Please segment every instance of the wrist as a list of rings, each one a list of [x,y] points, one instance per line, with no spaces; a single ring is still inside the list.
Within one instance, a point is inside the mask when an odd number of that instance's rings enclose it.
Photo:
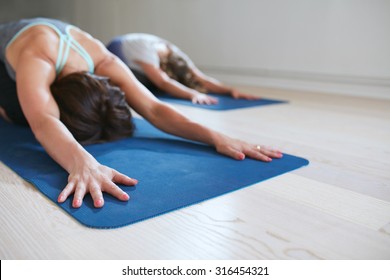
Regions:
[[[198,92],[192,89],[188,92],[189,94],[189,99],[192,100],[193,100],[198,97],[201,93]]]
[[[195,97],[199,95],[200,93],[201,95],[201,93],[193,89],[189,89],[191,90],[189,92],[192,97]]]
[[[96,159],[84,149],[81,145],[77,143],[71,150],[71,159],[70,163],[72,163],[66,169],[68,172],[73,169],[82,166],[87,166],[91,168],[94,168],[98,163]]]
[[[211,138],[211,142],[213,142],[210,144],[216,148],[222,144],[220,143],[224,143],[224,141],[225,135],[221,134],[217,132],[212,132]]]

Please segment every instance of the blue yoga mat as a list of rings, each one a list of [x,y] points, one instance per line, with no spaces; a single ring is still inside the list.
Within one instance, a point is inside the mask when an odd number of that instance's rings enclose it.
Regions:
[[[270,164],[248,159],[237,161],[217,153],[211,147],[184,140],[162,133],[143,120],[135,119],[137,130],[134,137],[114,142],[86,146],[87,150],[100,162],[139,180],[139,184],[135,187],[122,187],[132,198],[127,202],[122,202],[105,193],[105,204],[103,208],[99,209],[94,208],[91,196],[87,195],[82,206],[78,209],[72,208],[71,204],[72,198],[57,205],[85,226],[97,228],[113,228],[127,225],[153,217],[177,209],[228,193],[298,168],[308,164],[308,160],[287,154],[281,159],[273,160]],[[57,197],[67,182],[67,173],[49,157],[42,147],[35,139],[29,128],[12,125],[0,120],[0,160],[33,185],[56,204]]]
[[[210,105],[198,104],[194,104],[189,100],[181,99],[173,97],[167,94],[160,91],[153,91],[152,91],[156,97],[165,102],[179,104],[203,109],[214,110],[227,110],[240,109],[260,106],[276,104],[287,103],[286,101],[271,99],[262,98],[257,100],[235,99],[230,96],[220,95],[221,94],[208,93],[208,95],[212,96],[218,99],[218,103]]]

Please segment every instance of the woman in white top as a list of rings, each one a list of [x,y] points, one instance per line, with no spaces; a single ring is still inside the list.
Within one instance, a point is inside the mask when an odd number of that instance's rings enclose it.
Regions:
[[[216,104],[218,100],[204,93],[210,92],[232,96],[234,98],[257,99],[258,97],[243,93],[232,87],[227,86],[203,73],[197,68],[189,57],[176,46],[166,40],[151,34],[137,33],[133,33],[120,36],[115,38],[108,44],[107,48],[121,59],[133,72],[140,82],[149,88],[157,88],[175,97],[191,100],[193,103],[206,104]]]

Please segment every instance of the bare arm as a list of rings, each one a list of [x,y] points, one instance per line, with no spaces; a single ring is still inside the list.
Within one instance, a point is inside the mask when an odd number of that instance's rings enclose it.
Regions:
[[[194,103],[205,104],[216,104],[217,100],[214,98],[208,96],[193,89],[187,87],[173,79],[172,79],[163,71],[160,68],[150,64],[142,62],[138,62],[143,69],[147,77],[152,81],[154,85],[168,94],[178,98],[186,99],[190,100]]]
[[[68,184],[59,196],[58,201],[63,202],[72,193],[74,193],[73,206],[80,207],[85,194],[90,193],[94,201],[95,207],[102,207],[104,203],[102,191],[106,191],[118,198],[122,200],[128,200],[128,195],[115,185],[114,182],[121,183],[128,185],[132,185],[137,182],[110,168],[101,165],[74,139],[72,135],[59,119],[59,109],[50,91],[50,85],[55,78],[55,71],[51,61],[34,53],[26,51],[18,59],[24,63],[19,67],[16,67],[18,96],[24,113],[36,138],[42,145],[51,157],[69,173]]]
[[[213,78],[206,75],[197,68],[195,66],[191,69],[193,73],[197,80],[199,80],[207,90],[215,93],[226,94],[230,94],[233,89],[234,88],[225,85],[219,81]]]
[[[250,100],[259,99],[259,97],[252,95],[240,92],[240,91],[233,87],[227,86],[225,85],[221,82],[214,78],[210,77],[206,75],[197,68],[193,67],[191,70],[196,78],[208,91],[219,94],[232,96],[234,98],[242,98]]]
[[[127,101],[132,108],[158,128],[168,133],[192,140],[208,144],[215,147],[218,152],[237,159],[243,159],[247,156],[260,160],[266,161],[270,161],[272,157],[282,157],[279,151],[267,148],[259,150],[255,146],[242,141],[231,138],[192,121],[181,114],[168,105],[157,100],[143,85],[138,82],[128,68],[117,58],[111,55],[97,68],[97,74],[107,76],[125,92]]]

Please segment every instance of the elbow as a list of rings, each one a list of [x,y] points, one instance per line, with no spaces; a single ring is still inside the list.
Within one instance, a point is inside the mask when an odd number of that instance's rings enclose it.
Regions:
[[[32,131],[36,139],[41,143],[41,141],[44,136],[45,127],[47,126],[47,120],[44,118],[34,118],[30,120],[29,119],[29,124]]]
[[[163,79],[159,79],[159,80],[153,82],[156,87],[160,89],[164,89],[165,85],[165,83]]]
[[[159,78],[154,80],[153,82],[156,87],[162,90],[166,90],[168,87],[170,83],[169,82],[169,78],[165,77],[159,77]]]
[[[38,142],[42,143],[43,139],[44,141],[46,136],[47,138],[47,132],[51,130],[53,121],[57,120],[54,117],[45,115],[46,116],[37,116],[33,118],[30,118],[29,123],[31,129],[34,135]]]
[[[166,122],[165,120],[170,119],[172,119],[172,113],[176,110],[173,107],[163,102],[159,101],[154,104],[154,106],[150,108],[150,113],[147,117],[148,121],[152,123],[154,125],[163,130],[165,130],[160,126],[164,126]]]

